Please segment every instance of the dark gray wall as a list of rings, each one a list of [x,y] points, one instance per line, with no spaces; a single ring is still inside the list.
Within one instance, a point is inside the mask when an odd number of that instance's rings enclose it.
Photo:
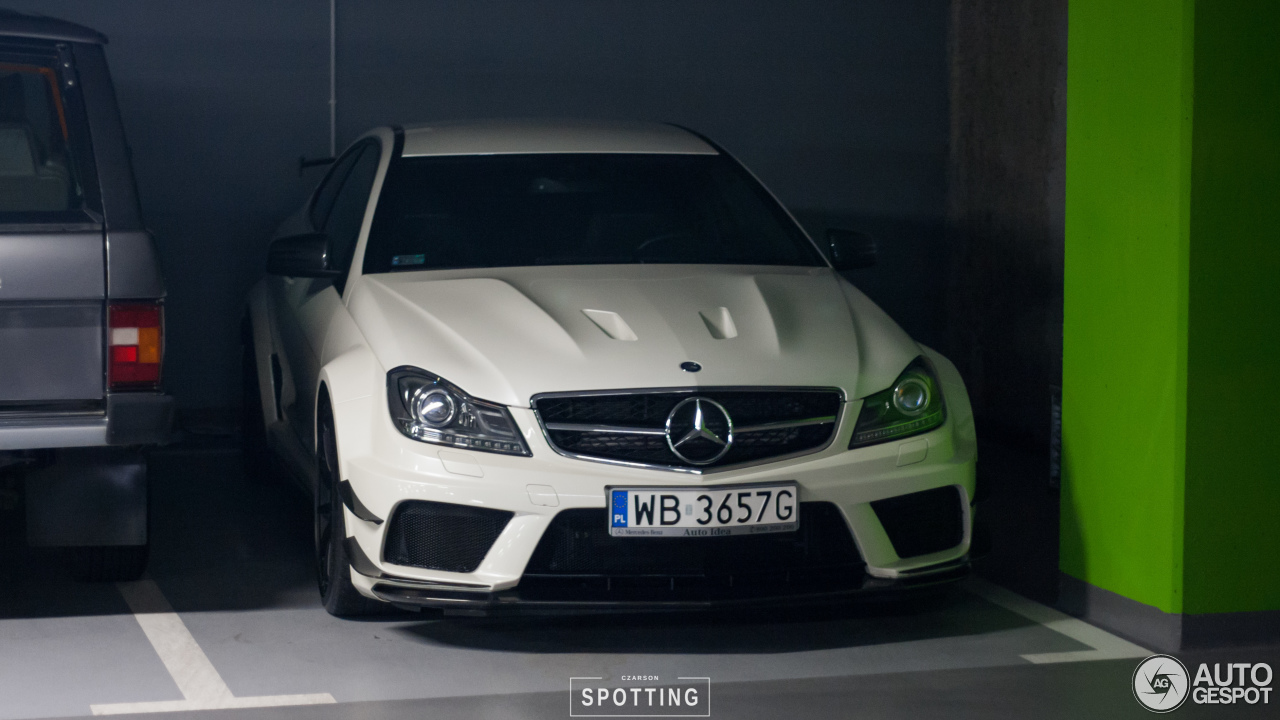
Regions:
[[[1049,387],[1060,383],[1065,184],[1066,62],[1067,0],[955,0],[951,66],[953,94],[948,203],[953,300],[948,305],[948,344],[956,353],[955,361],[966,369],[975,411],[1027,441],[1046,444]]]
[[[979,482],[992,494],[978,515],[991,523],[993,549],[983,571],[1026,595],[1051,603],[1058,592],[1058,490],[1050,481],[1050,395],[1061,382],[1063,257],[1064,242],[1067,0],[953,0],[951,51],[952,134],[949,169],[948,220],[950,281],[946,301],[947,350],[964,374],[979,423]]]
[[[540,115],[668,120],[704,131],[740,157],[814,230],[836,223],[871,230],[880,236],[883,262],[852,277],[922,342],[942,344],[948,132],[947,1],[604,0],[428,2],[420,0],[338,0],[339,146],[375,124],[475,117]],[[7,5],[87,24],[105,32],[147,218],[158,236],[170,290],[167,383],[186,408],[236,403],[238,320],[240,302],[261,268],[266,238],[275,223],[302,201],[319,174],[297,178],[296,158],[324,154],[328,143],[328,4],[323,0],[210,0],[175,3],[158,0],[11,0]]]

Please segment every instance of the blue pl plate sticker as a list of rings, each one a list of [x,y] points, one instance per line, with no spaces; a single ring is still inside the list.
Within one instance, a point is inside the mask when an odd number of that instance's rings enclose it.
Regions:
[[[628,526],[627,520],[628,514],[627,492],[622,490],[612,490],[612,497],[611,526],[624,528]]]
[[[412,254],[410,255],[396,255],[392,257],[392,266],[398,266],[421,265],[425,264],[425,254]]]

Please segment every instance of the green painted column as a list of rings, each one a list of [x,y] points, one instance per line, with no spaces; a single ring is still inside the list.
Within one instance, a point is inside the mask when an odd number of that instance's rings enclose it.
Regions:
[[[1066,574],[1168,612],[1181,612],[1186,364],[1187,276],[1191,153],[1192,3],[1178,0],[1073,0],[1069,3],[1066,168],[1066,241],[1064,266],[1063,465],[1061,568]]]
[[[1280,495],[1280,298],[1280,4],[1272,0],[1202,0],[1197,3],[1195,31],[1194,116],[1191,187],[1184,553],[1184,612],[1191,614],[1280,610]]]
[[[1280,610],[1280,574],[1264,568],[1280,549],[1280,473],[1271,455],[1280,353],[1280,310],[1271,288],[1280,287],[1280,60],[1280,4],[1264,0],[1073,0],[1069,3],[1063,388],[1063,467],[1061,570],[1089,595],[1079,608],[1092,619],[1157,645],[1179,645],[1190,615]]]

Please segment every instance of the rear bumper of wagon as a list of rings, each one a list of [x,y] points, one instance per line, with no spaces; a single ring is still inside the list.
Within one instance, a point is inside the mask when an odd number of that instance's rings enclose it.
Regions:
[[[152,445],[166,444],[170,439],[175,406],[174,397],[161,393],[115,393],[108,396],[97,411],[57,412],[34,412],[0,416],[0,451],[87,447]]]

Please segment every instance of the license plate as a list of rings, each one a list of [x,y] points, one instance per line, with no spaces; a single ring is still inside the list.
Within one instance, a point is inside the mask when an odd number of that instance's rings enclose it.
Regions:
[[[731,486],[716,488],[607,488],[610,501],[609,528],[611,536],[650,536],[709,537],[730,535],[795,531],[798,527],[798,488],[793,482],[763,485]]]

